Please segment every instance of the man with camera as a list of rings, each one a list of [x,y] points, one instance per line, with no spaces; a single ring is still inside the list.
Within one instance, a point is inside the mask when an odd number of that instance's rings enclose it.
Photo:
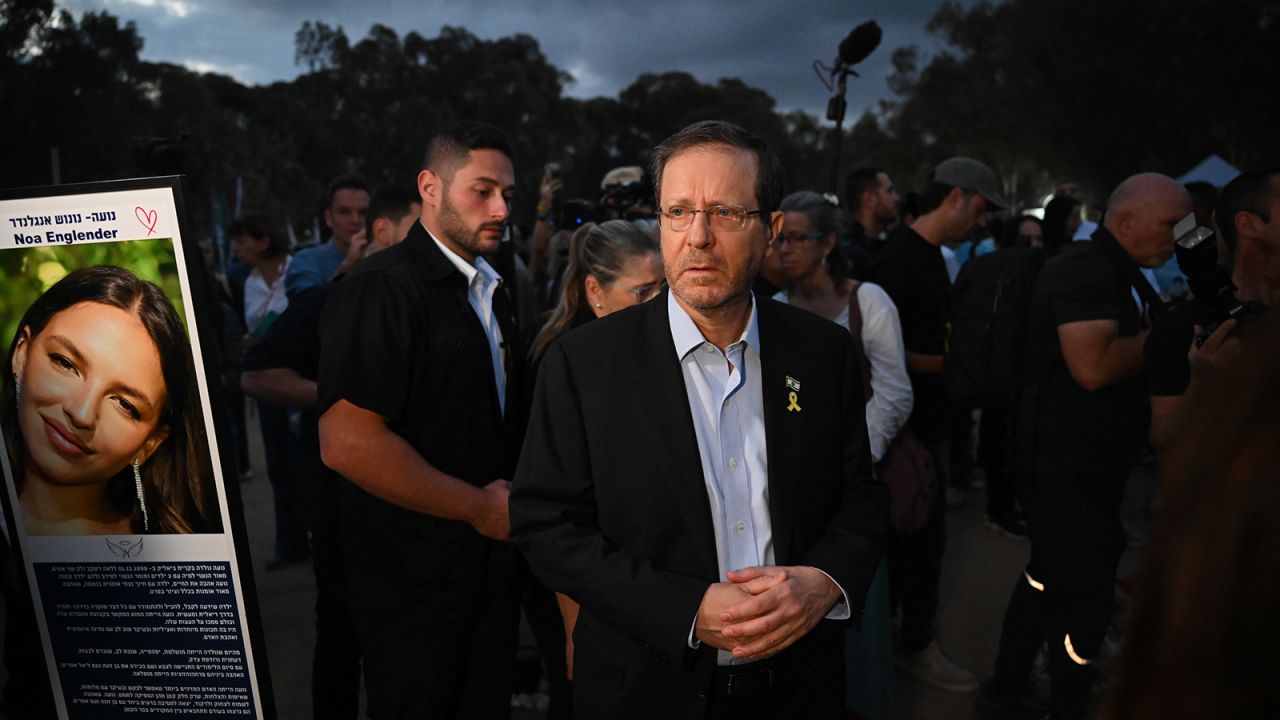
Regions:
[[[1225,247],[1235,257],[1229,272],[1216,264],[1216,243],[1212,233],[1193,246],[1190,238],[1179,240],[1178,260],[1181,268],[1188,276],[1195,299],[1164,316],[1153,328],[1144,348],[1147,365],[1147,388],[1151,395],[1151,444],[1158,449],[1167,448],[1183,420],[1182,401],[1200,371],[1209,370],[1227,363],[1240,350],[1239,323],[1248,323],[1251,316],[1280,303],[1280,168],[1243,173],[1222,189],[1213,214]]]
[[[1041,646],[1047,641],[1053,718],[1082,718],[1087,711],[1096,659],[1110,623],[1118,562],[1125,543],[1119,512],[1126,482],[1142,447],[1147,417],[1142,348],[1149,329],[1149,311],[1160,307],[1160,301],[1140,269],[1162,265],[1174,254],[1174,225],[1193,210],[1187,192],[1169,177],[1146,172],[1123,181],[1112,194],[1104,222],[1087,243],[1077,243],[1046,261],[1034,284],[1027,335],[1026,372],[1018,414],[1020,464],[1025,482],[1022,496],[1032,547],[1030,562],[1017,581],[1006,612],[994,676],[977,703],[985,714],[1033,718],[1044,714],[1034,699],[1033,662]]]

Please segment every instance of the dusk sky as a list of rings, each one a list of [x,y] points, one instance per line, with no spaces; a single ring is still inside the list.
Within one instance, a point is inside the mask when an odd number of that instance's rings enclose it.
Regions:
[[[565,92],[574,97],[614,96],[644,72],[684,71],[709,84],[723,77],[736,77],[773,95],[781,110],[800,108],[822,117],[829,94],[810,67],[815,58],[829,63],[836,58],[838,44],[854,26],[873,18],[885,31],[881,47],[858,68],[862,77],[849,79],[849,121],[890,93],[885,82],[891,70],[890,57],[894,48],[915,44],[925,53],[936,51],[939,42],[923,30],[942,0],[814,0],[806,3],[777,0],[712,0],[703,2],[587,0],[368,0],[361,2],[330,0],[59,0],[57,4],[78,16],[86,10],[107,10],[124,21],[134,21],[144,42],[143,59],[179,63],[194,70],[224,73],[250,85],[295,78],[301,69],[294,63],[294,34],[306,19],[342,26],[352,43],[364,37],[372,24],[381,23],[404,35],[412,30],[431,38],[445,25],[463,26],[484,40],[525,32],[536,38],[549,61],[575,76]]]

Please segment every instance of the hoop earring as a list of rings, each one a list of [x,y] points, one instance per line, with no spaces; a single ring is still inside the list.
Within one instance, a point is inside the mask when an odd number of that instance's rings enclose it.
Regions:
[[[143,485],[140,469],[140,463],[135,459],[132,465],[135,483],[136,494],[143,518],[144,522],[144,532],[149,532],[149,517],[145,501]]]

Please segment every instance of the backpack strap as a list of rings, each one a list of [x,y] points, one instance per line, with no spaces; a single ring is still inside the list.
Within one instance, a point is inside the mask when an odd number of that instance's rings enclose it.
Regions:
[[[862,343],[862,333],[863,321],[857,295],[861,282],[854,279],[849,298],[849,308],[847,324],[854,341],[854,352],[855,358],[861,372],[865,399],[869,399],[873,394],[870,379],[871,375],[869,362]]]

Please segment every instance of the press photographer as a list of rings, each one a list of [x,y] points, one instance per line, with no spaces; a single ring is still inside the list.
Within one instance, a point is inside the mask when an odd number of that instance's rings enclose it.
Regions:
[[[1177,259],[1188,280],[1194,299],[1159,318],[1144,347],[1152,412],[1151,444],[1159,450],[1166,447],[1183,418],[1182,401],[1198,372],[1227,365],[1240,350],[1256,317],[1280,303],[1280,168],[1243,173],[1222,189],[1213,216],[1224,244],[1233,259],[1230,270],[1217,264],[1216,238],[1207,228],[1197,227],[1178,236]]]

